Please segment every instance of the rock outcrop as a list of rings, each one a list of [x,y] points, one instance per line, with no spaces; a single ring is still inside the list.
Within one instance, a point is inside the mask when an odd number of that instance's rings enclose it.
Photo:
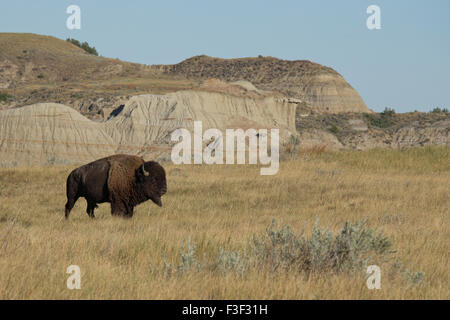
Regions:
[[[297,115],[296,126],[300,139],[301,144],[310,143],[326,145],[333,149],[349,149],[364,150],[376,148],[399,148],[421,146],[441,145],[446,146],[450,145],[450,115],[444,112],[440,113],[424,113],[414,112],[412,113],[384,115],[380,114],[359,114],[355,113],[327,114],[311,114],[304,117]]]
[[[437,121],[437,122],[425,125],[413,124],[409,124],[393,130],[369,129],[365,131],[352,134],[341,137],[341,140],[344,146],[349,149],[366,150],[376,148],[399,148],[423,146],[439,145],[448,146],[450,145],[450,120]]]
[[[88,161],[115,153],[117,148],[116,144],[103,128],[103,124],[93,122],[71,108],[60,104],[50,103],[41,103],[23,107],[0,111],[0,151],[1,167],[38,165],[47,164],[61,164],[80,163]]]
[[[167,151],[167,147],[171,144],[170,135],[175,129],[184,128],[193,131],[194,121],[201,121],[203,131],[212,128],[220,129],[224,134],[226,129],[267,129],[276,128],[280,129],[280,138],[285,139],[295,133],[295,116],[296,106],[274,96],[263,96],[259,98],[252,98],[225,94],[220,92],[202,91],[181,91],[164,95],[147,95],[135,96],[128,101],[119,115],[105,123],[106,130],[114,140],[120,144],[119,152],[126,152],[139,146],[139,155],[151,157],[157,156]]]
[[[115,116],[105,122],[97,122],[90,120],[71,108],[60,104],[44,103],[0,111],[0,152],[1,166],[84,163],[105,156],[116,153],[136,154],[148,159],[169,158],[172,143],[170,138],[173,131],[180,128],[184,128],[193,131],[194,121],[202,121],[202,129],[216,128],[225,133],[226,129],[257,129],[264,128],[269,129],[276,128],[280,129],[280,140],[285,139],[295,133],[295,113],[296,105],[272,95],[253,97],[226,94],[214,91],[211,87],[206,91],[181,91],[164,95],[144,95],[132,97]]]

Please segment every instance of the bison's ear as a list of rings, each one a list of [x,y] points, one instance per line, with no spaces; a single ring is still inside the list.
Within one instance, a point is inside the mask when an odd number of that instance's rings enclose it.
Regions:
[[[137,181],[142,182],[145,180],[145,177],[149,176],[149,172],[145,170],[144,163],[143,165],[139,167],[136,171],[136,177]]]

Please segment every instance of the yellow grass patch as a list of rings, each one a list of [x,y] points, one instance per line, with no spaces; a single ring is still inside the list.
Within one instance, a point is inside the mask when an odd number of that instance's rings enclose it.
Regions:
[[[449,221],[450,160],[448,147],[406,149],[401,151],[377,150],[358,152],[306,152],[299,159],[282,162],[278,174],[271,176],[259,176],[259,167],[248,165],[166,165],[168,192],[163,198],[163,207],[159,208],[149,201],[137,207],[133,219],[127,220],[110,216],[109,204],[100,204],[94,221],[88,218],[84,199],[79,199],[68,221],[64,221],[65,187],[66,177],[74,167],[60,167],[0,169],[0,299],[75,299],[79,298],[124,299],[381,299],[449,299],[448,253],[450,240]],[[306,233],[310,233],[315,220],[319,217],[319,225],[328,227],[335,233],[347,221],[357,222],[366,218],[369,226],[383,231],[393,243],[394,253],[411,272],[424,271],[425,277],[421,286],[412,286],[398,275],[390,275],[382,261],[381,290],[367,290],[365,274],[327,273],[311,275],[293,272],[274,273],[269,270],[249,270],[245,275],[223,274],[206,269],[168,277],[162,272],[165,260],[174,264],[180,263],[180,248],[189,239],[196,244],[199,258],[210,260],[217,256],[221,247],[231,250],[243,250],[253,234],[261,234],[274,218],[278,224],[288,224],[298,233],[304,225]],[[66,268],[73,264],[81,267],[81,290],[68,290]]]

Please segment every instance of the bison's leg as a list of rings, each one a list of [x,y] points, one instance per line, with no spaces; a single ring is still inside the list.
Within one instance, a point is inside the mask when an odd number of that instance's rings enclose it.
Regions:
[[[114,216],[122,216],[126,215],[127,211],[127,209],[125,205],[122,201],[113,200],[112,202],[111,200],[111,214]]]
[[[125,217],[127,218],[131,218],[133,216],[134,212],[134,207],[130,205],[129,204],[126,208],[126,213]]]
[[[68,183],[67,190],[67,201],[65,205],[65,218],[68,219],[70,212],[74,206],[79,197],[78,193],[77,192],[76,186],[70,185]]]
[[[98,207],[95,202],[94,202],[87,200],[87,206],[86,213],[88,214],[90,218],[95,218],[94,212],[95,208],[97,208]]]
[[[65,217],[67,220],[68,216],[69,218],[70,212],[74,206],[76,201],[77,201],[78,197],[79,196],[74,196],[76,197],[68,197],[68,199],[65,205]]]

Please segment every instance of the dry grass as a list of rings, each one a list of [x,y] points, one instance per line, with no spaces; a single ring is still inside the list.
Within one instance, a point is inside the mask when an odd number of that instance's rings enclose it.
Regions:
[[[102,298],[109,299],[188,299],[449,299],[448,253],[450,240],[448,191],[450,187],[449,147],[411,149],[403,151],[377,150],[364,152],[308,153],[295,160],[282,162],[276,176],[260,176],[257,166],[167,166],[169,192],[163,199],[164,208],[159,208],[149,202],[138,206],[133,220],[110,217],[108,204],[99,205],[96,221],[90,220],[85,212],[85,202],[81,198],[72,212],[69,222],[62,219],[65,200],[65,180],[72,167],[59,167],[20,169],[0,169],[0,299],[53,299]],[[393,243],[395,254],[410,271],[424,271],[425,277],[421,285],[413,285],[404,279],[401,272],[392,272],[392,261],[373,261],[382,267],[381,290],[368,290],[365,284],[365,273],[323,273],[308,275],[291,271],[275,272],[251,269],[243,275],[231,273],[223,274],[207,269],[192,271],[169,277],[163,272],[164,259],[175,265],[180,263],[180,248],[189,239],[197,244],[198,256],[207,261],[217,257],[220,247],[230,250],[244,250],[251,236],[263,232],[273,219],[298,231],[304,226],[310,233],[317,216],[321,225],[335,232],[347,221],[357,222],[367,217],[368,226],[382,230]],[[67,290],[65,269],[72,264],[79,265],[82,271],[81,290]]]
[[[303,148],[298,151],[298,154],[301,156],[307,156],[325,154],[331,152],[333,152],[332,151],[328,145],[324,144],[317,144],[319,145],[315,145],[308,147]]]

